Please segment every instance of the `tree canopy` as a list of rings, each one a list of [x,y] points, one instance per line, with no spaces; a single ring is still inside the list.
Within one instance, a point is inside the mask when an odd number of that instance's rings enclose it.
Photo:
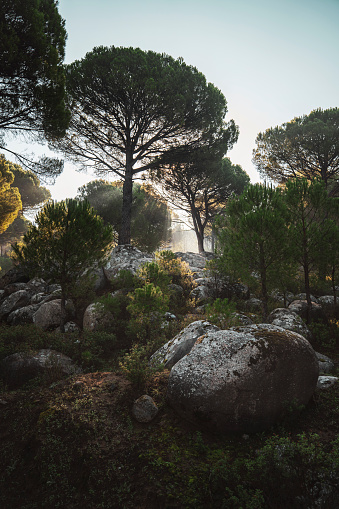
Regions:
[[[51,198],[51,192],[45,187],[41,186],[39,178],[29,170],[24,170],[20,165],[7,161],[9,169],[14,176],[14,179],[12,185],[18,188],[21,197],[22,205],[22,212],[24,213],[32,210],[37,206],[41,205],[49,199]]]
[[[72,112],[70,127],[66,137],[56,145],[84,168],[91,166],[99,175],[114,172],[124,181],[121,229],[119,233],[119,244],[130,243],[131,208],[132,204],[132,181],[135,176],[148,169],[153,159],[164,152],[183,145],[188,147],[209,142],[213,139],[223,140],[225,151],[237,140],[238,132],[233,120],[225,124],[227,105],[224,95],[213,85],[206,82],[206,77],[195,68],[184,63],[181,58],[176,60],[167,55],[139,49],[140,48],[96,47],[82,59],[67,66],[67,89]]]
[[[158,249],[168,240],[171,221],[170,215],[170,211],[165,200],[148,184],[133,183],[133,195],[131,225],[131,243],[143,251],[152,252]],[[94,180],[78,189],[78,197],[87,199],[99,215],[103,218],[105,222],[111,224],[116,232],[120,231],[123,194],[121,181],[115,182],[110,182],[102,180]]]
[[[260,284],[260,289],[263,305],[263,314],[266,318],[268,314],[268,303],[269,289],[273,288],[277,281],[276,274],[285,260],[287,252],[287,240],[289,214],[280,189],[259,184],[249,185],[241,195],[230,200],[227,207],[225,216],[218,218],[219,230],[218,234],[221,253],[221,264],[248,283],[254,285],[258,277]]]
[[[259,133],[256,140],[257,146],[253,153],[253,161],[262,177],[284,184],[288,178],[305,178],[309,180],[316,178],[323,180],[326,186],[338,179],[339,171],[339,108],[325,109],[316,109],[309,114],[294,118],[293,120],[276,127],[268,129],[263,133]]]
[[[229,158],[220,159],[220,153],[216,154],[205,149],[190,152],[183,152],[180,162],[169,164],[159,161],[154,163],[156,170],[153,174],[153,179],[159,183],[164,191],[167,199],[176,207],[186,212],[192,221],[197,238],[199,252],[204,252],[204,235],[206,227],[211,224],[214,217],[225,206],[228,199],[232,194],[240,194],[251,179],[239,165],[233,165]]]
[[[22,208],[22,204],[19,191],[17,187],[12,187],[14,180],[14,176],[10,169],[10,164],[3,155],[0,155],[0,235],[7,229],[17,216],[19,212]]]
[[[58,12],[56,0],[0,0],[0,149],[10,151],[6,146],[5,137],[8,133],[34,135],[37,140],[43,136],[49,139],[62,136],[65,132],[69,119],[69,113],[65,105],[65,76],[63,64],[66,36],[65,23]],[[46,170],[46,164],[49,160],[45,158],[43,162],[34,164],[31,168],[40,171]],[[54,161],[50,170],[60,172],[62,168],[61,163]],[[27,159],[22,155],[15,153],[23,164],[28,163]]]

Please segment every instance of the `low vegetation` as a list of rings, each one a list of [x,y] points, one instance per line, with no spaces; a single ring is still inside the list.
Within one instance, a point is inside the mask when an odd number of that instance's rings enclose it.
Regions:
[[[32,380],[20,389],[10,391],[3,383],[0,395],[1,414],[2,460],[0,468],[0,503],[5,507],[30,509],[43,507],[134,508],[210,508],[261,509],[336,507],[339,495],[339,462],[338,445],[339,389],[337,385],[316,394],[306,409],[296,418],[287,418],[277,426],[261,434],[220,436],[198,428],[180,419],[166,403],[166,386],[169,373],[160,366],[156,369],[149,367],[148,360],[153,352],[193,320],[205,317],[219,326],[226,327],[233,325],[242,306],[240,300],[219,297],[206,306],[206,315],[191,315],[192,305],[188,298],[192,283],[188,267],[169,252],[157,253],[156,261],[145,265],[136,276],[124,270],[112,281],[111,292],[98,298],[98,303],[115,318],[103,331],[66,333],[38,331],[33,325],[0,327],[0,359],[17,351],[34,351],[41,348],[51,348],[70,356],[83,368],[83,373],[61,381],[57,371],[46,378]],[[312,323],[313,347],[329,355],[339,365],[339,326],[334,316],[328,324]],[[145,392],[152,397],[160,410],[158,415],[150,424],[141,424],[132,419],[130,411],[134,400]],[[173,299],[171,285],[180,283],[185,289],[179,300]],[[177,319],[163,323],[164,311],[176,313]]]

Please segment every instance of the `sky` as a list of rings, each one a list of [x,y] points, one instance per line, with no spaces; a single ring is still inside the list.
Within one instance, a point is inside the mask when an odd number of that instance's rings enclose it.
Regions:
[[[59,0],[59,12],[65,20],[68,34],[65,63],[81,59],[96,46],[115,46],[136,47],[170,55],[175,58],[182,57],[186,63],[195,67],[226,96],[228,107],[226,121],[233,119],[239,127],[240,135],[237,144],[226,154],[234,164],[240,164],[254,183],[260,180],[251,160],[257,134],[319,108],[339,107],[339,0],[63,0]],[[64,172],[50,189],[53,198],[58,200],[75,196],[79,186],[97,177],[92,174],[86,174],[75,171],[75,166],[66,162]],[[37,146],[36,153],[48,152]]]

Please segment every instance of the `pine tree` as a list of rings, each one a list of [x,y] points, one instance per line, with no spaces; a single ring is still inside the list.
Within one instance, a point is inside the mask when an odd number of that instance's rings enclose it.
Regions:
[[[103,260],[113,240],[112,226],[105,226],[102,219],[96,214],[87,201],[80,201],[72,199],[60,202],[50,202],[37,214],[35,222],[24,236],[22,247],[17,244],[13,247],[17,259],[29,273],[61,285],[61,319],[60,330],[64,331],[66,315],[65,303],[74,285],[83,275],[86,270],[91,270],[95,264]]]

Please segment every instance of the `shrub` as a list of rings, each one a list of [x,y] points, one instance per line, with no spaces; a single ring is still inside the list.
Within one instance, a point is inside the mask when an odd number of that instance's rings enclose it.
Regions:
[[[131,319],[128,327],[130,332],[137,335],[140,340],[149,340],[156,334],[161,332],[161,325],[163,321],[163,315],[168,309],[169,297],[162,292],[160,288],[153,285],[153,283],[147,283],[141,288],[136,288],[134,292],[129,294],[130,303],[127,307],[127,309],[131,315]]]
[[[223,299],[218,298],[211,304],[207,304],[206,309],[206,316],[207,320],[223,329],[225,329],[233,325],[236,325],[237,321],[236,316],[235,318],[236,305],[234,302],[230,301],[227,298]]]
[[[161,270],[168,274],[171,279],[171,283],[178,284],[183,288],[185,296],[188,296],[194,286],[192,277],[192,273],[189,268],[188,264],[176,256],[173,252],[168,250],[163,250],[165,251],[155,252],[155,258],[157,263]]]
[[[318,322],[311,322],[309,325],[309,329],[311,330],[313,337],[313,341],[317,344],[323,347],[332,349],[335,348],[339,340],[339,321],[332,319],[328,323]]]
[[[123,269],[119,271],[118,275],[112,278],[111,282],[112,288],[114,291],[122,289],[131,289],[142,286],[142,282],[138,276],[134,275],[131,271]]]
[[[120,368],[127,378],[132,384],[134,387],[139,389],[144,388],[148,381],[150,380],[154,373],[160,369],[160,367],[153,368],[149,365],[150,347],[144,345],[134,344],[129,352],[123,356],[119,363]]]
[[[138,273],[139,277],[145,281],[145,283],[152,283],[159,288],[164,292],[168,291],[168,286],[171,282],[171,277],[169,273],[165,270],[156,262],[147,262],[140,268]]]

